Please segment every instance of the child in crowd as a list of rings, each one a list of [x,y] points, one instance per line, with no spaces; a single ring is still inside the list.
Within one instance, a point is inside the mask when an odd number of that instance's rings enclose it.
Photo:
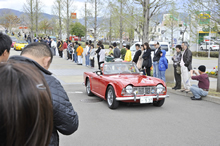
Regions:
[[[161,50],[160,57],[161,55],[159,62],[159,78],[163,80],[165,82],[166,82],[165,73],[166,69],[168,69],[168,64],[166,56],[165,58],[166,52],[165,50]]]

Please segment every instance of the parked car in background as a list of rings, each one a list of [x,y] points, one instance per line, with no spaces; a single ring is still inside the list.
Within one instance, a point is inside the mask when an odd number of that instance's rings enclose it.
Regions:
[[[21,50],[23,50],[24,47],[28,45],[28,43],[24,40],[18,40],[14,45],[14,49],[18,51]]]
[[[162,106],[166,98],[170,96],[166,94],[167,92],[167,88],[165,82],[160,79],[141,74],[135,64],[130,62],[113,62],[111,63],[104,63],[102,71],[90,72],[84,72],[84,83],[86,87],[86,91],[88,96],[90,96],[94,94],[102,98],[107,101],[108,107],[111,109],[115,109],[119,106],[119,102],[136,103],[145,104],[150,103],[158,107]]]
[[[213,41],[209,42],[201,42],[200,49],[203,50],[209,50],[210,49],[212,51],[218,51],[219,49],[219,44],[216,42],[211,42]]]
[[[13,36],[10,37],[12,41],[12,43],[11,47],[14,48],[14,44],[17,42],[17,38]]]

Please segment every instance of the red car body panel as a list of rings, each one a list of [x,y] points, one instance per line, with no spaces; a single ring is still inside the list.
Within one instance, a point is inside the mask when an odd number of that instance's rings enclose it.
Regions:
[[[100,75],[100,76],[95,73],[91,72],[84,72],[84,78],[85,86],[88,78],[90,81],[90,88],[92,92],[93,93],[98,96],[104,99],[106,99],[106,92],[109,85],[112,85],[115,91],[116,98],[117,97],[122,97],[120,98],[127,97],[132,97],[130,96],[125,96],[121,95],[122,89],[126,87],[128,85],[133,85],[134,87],[147,86],[156,86],[159,84],[161,84],[166,88],[166,84],[161,80],[157,78],[145,76],[146,75],[132,74],[123,74],[105,75]],[[140,102],[140,100],[135,101],[131,100],[129,101],[122,101],[125,102]],[[167,88],[166,91],[164,94],[161,95],[166,95],[167,90]],[[149,95],[144,95],[147,96]]]

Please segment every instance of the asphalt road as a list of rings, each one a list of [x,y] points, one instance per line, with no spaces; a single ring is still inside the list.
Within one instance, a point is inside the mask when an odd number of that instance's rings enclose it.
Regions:
[[[120,104],[119,108],[115,110],[112,110],[107,107],[106,101],[92,102],[90,100],[96,100],[101,99],[95,96],[88,97],[85,91],[85,87],[79,84],[73,85],[65,85],[64,87],[67,92],[75,110],[78,112],[79,118],[79,129],[73,134],[69,136],[64,136],[60,134],[60,146],[74,146],[72,145],[80,146],[132,146],[136,145],[140,146],[153,145],[164,145],[169,146],[173,145],[177,146],[198,146],[208,145],[211,146],[220,146],[220,105],[205,101],[193,101],[187,97],[177,95],[169,93],[170,98],[166,100],[163,106],[158,108],[148,104],[142,105],[134,105]],[[84,102],[89,100],[90,102]]]

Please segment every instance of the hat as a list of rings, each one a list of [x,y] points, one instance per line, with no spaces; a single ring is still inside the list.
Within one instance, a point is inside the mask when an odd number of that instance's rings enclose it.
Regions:
[[[205,72],[206,71],[206,67],[204,65],[200,65],[198,68],[201,72]]]

